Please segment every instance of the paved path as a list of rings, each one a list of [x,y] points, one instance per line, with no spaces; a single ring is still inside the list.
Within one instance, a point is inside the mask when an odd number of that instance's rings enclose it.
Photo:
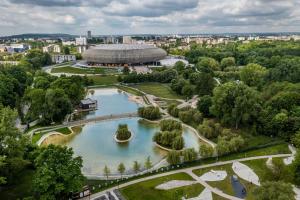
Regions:
[[[189,168],[176,170],[168,172],[147,177],[138,179],[116,186],[91,195],[91,199],[95,199],[103,195],[107,192],[115,189],[127,187],[127,186],[131,185],[145,181],[157,178],[174,174],[183,172],[184,173],[193,174],[192,171],[198,169],[206,168],[223,165],[230,164],[237,161],[240,162],[251,160],[263,159],[267,159],[271,157],[273,158],[276,157],[287,157],[293,155],[291,154],[280,154],[276,155],[258,156],[254,157],[244,158],[234,160],[226,161],[219,162],[200,166],[191,167]],[[241,200],[241,199],[228,195],[219,190],[215,188],[213,188],[206,183],[204,182],[198,177],[196,180],[200,183],[207,187],[211,189],[211,191],[227,199],[234,200]],[[195,178],[196,175],[191,176]]]
[[[51,126],[38,128],[31,130],[26,134],[32,136],[34,133],[38,131],[43,132],[49,132],[49,131],[65,127],[76,126],[77,126],[93,122],[103,121],[108,120],[114,119],[118,119],[132,117],[138,117],[137,111],[132,113],[114,114],[111,115],[99,116],[93,118],[68,122],[55,126]]]

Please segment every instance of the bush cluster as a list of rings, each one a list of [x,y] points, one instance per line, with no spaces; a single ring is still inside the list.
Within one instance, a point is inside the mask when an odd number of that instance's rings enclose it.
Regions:
[[[119,124],[116,137],[119,140],[128,140],[131,136],[132,133],[129,130],[127,124]]]

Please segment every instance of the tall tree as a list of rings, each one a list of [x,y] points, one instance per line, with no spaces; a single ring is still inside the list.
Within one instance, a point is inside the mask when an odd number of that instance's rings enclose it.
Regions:
[[[109,168],[108,168],[106,164],[103,170],[103,172],[107,179],[108,181],[108,176],[109,176],[111,172]]]
[[[259,187],[258,187],[252,192],[255,200],[295,200],[295,194],[293,190],[292,185],[287,183],[281,182],[265,182]]]
[[[122,177],[126,169],[123,163],[120,163],[118,167],[118,170],[121,176],[121,180],[122,178]]]
[[[258,92],[255,90],[240,82],[229,82],[215,88],[213,94],[211,112],[213,114],[218,118],[222,120],[223,123],[234,125],[236,129],[242,124],[247,125],[254,123],[258,115],[261,108],[261,100]]]
[[[140,163],[137,162],[139,161],[134,161],[133,168],[133,169],[135,172],[136,174],[139,170],[140,172],[140,167],[141,167]]]
[[[85,179],[81,172],[82,165],[82,161],[81,157],[74,157],[73,149],[65,147],[50,145],[46,148],[41,149],[41,154],[35,159],[36,173],[33,182],[33,189],[37,195],[41,199],[66,199],[70,198],[71,193],[80,191],[84,183]]]
[[[145,164],[144,164],[146,169],[148,170],[152,168],[152,163],[150,157],[151,156],[148,156],[145,162]]]
[[[241,80],[246,84],[251,87],[255,86],[258,87],[262,85],[263,79],[266,74],[267,71],[266,68],[265,68],[260,65],[251,63],[252,64],[249,64],[243,68],[242,69],[240,73]]]

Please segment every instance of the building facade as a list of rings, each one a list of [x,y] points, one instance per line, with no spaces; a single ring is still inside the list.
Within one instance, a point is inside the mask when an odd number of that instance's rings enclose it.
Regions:
[[[76,60],[76,56],[74,55],[52,55],[52,62],[57,64],[58,63],[68,62],[73,61],[75,62]]]

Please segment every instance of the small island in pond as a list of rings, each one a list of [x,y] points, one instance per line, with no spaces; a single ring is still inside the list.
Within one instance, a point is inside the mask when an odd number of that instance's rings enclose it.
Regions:
[[[115,135],[115,140],[118,142],[127,142],[132,138],[132,134],[129,130],[127,124],[119,124],[118,129]]]

